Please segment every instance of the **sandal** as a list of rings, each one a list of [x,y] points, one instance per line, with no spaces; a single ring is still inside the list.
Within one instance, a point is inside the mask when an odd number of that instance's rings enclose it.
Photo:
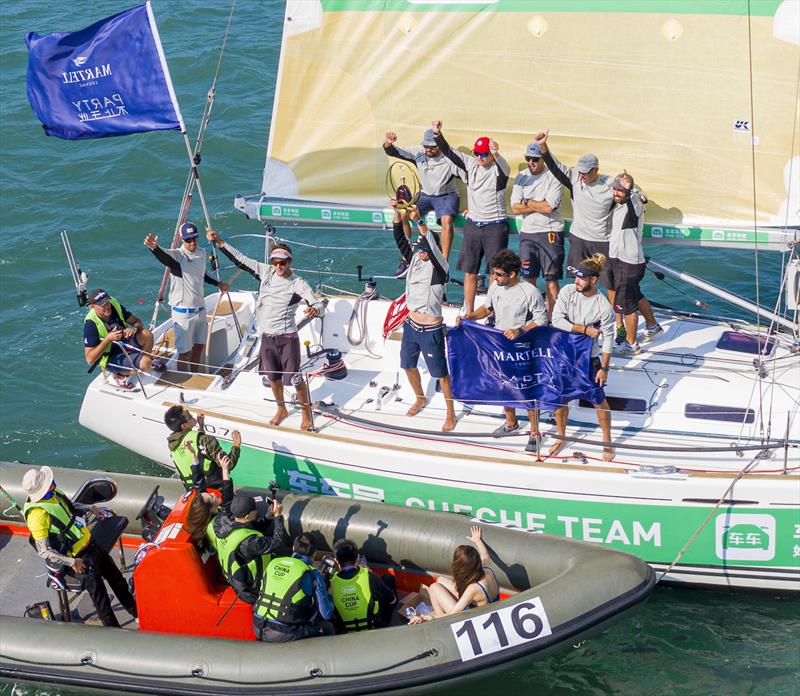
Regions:
[[[162,373],[167,370],[167,366],[165,362],[160,359],[153,359],[151,367],[154,372]]]

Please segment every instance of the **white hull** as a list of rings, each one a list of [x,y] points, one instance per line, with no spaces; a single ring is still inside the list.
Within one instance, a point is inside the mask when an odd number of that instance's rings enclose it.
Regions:
[[[274,410],[271,391],[263,386],[256,367],[240,372],[226,389],[220,375],[187,376],[169,372],[161,379],[142,375],[143,392],[120,392],[99,375],[88,387],[80,415],[81,424],[146,457],[170,467],[163,416],[167,407],[178,402],[206,415],[207,430],[226,443],[233,428],[241,431],[245,447],[234,477],[240,485],[264,485],[271,477],[296,492],[316,492],[461,513],[493,522],[600,543],[639,555],[660,570],[666,569],[701,525],[703,529],[665,580],[678,583],[787,592],[800,592],[800,444],[797,439],[800,368],[797,358],[780,342],[765,362],[766,376],[759,379],[750,356],[715,348],[718,338],[732,326],[699,320],[664,318],[665,334],[640,356],[613,359],[607,395],[643,399],[644,413],[612,413],[615,461],[603,463],[599,445],[569,442],[557,459],[540,462],[524,451],[527,435],[499,439],[484,437],[499,425],[500,408],[457,410],[459,420],[454,436],[438,433],[444,418],[443,402],[420,361],[431,404],[414,419],[404,416],[413,398],[399,364],[399,341],[392,335],[384,344],[380,332],[388,303],[376,300],[368,304],[368,348],[349,345],[346,334],[354,299],[338,297],[330,300],[326,318],[304,328],[300,339],[342,350],[349,373],[342,382],[315,377],[311,382],[312,400],[339,410],[315,415],[316,433],[301,432],[297,408],[278,429],[267,424]],[[685,418],[686,403],[748,408],[755,413],[751,424]],[[240,344],[231,316],[215,319],[210,363],[221,366]],[[567,434],[596,442],[601,439],[593,409],[573,405]],[[759,440],[762,403],[772,425],[772,441],[785,437],[786,426],[796,436],[785,446],[757,459]],[[251,323],[252,293],[232,293],[243,328]],[[249,356],[235,356],[228,362],[239,368],[259,354],[251,340]],[[170,329],[168,321],[156,330],[156,339]],[[726,493],[732,482],[748,463],[750,467]],[[553,426],[545,421],[542,429],[546,437]],[[644,449],[624,449],[627,443]]]

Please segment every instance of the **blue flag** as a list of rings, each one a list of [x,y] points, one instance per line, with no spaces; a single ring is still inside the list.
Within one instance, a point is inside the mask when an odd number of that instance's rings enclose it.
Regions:
[[[53,33],[43,36],[30,32],[26,37],[29,54],[27,77],[27,95],[33,110],[48,135],[70,140],[102,138],[156,130],[185,130],[149,2],[100,21],[80,31]]]
[[[502,331],[464,320],[459,327],[447,330],[447,353],[453,395],[456,400],[466,403],[482,403],[529,409],[553,409],[577,398],[584,398],[595,404],[601,403],[605,397],[604,392],[590,377],[592,339],[587,336],[571,333],[551,327],[538,327],[522,334],[514,341],[507,339]]]

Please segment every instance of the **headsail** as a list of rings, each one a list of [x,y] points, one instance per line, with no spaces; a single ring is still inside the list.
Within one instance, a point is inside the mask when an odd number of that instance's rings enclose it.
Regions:
[[[450,143],[466,146],[482,133],[494,136],[513,167],[521,166],[523,149],[536,130],[551,129],[551,148],[563,162],[572,163],[585,151],[598,153],[603,173],[630,170],[651,199],[647,209],[648,237],[739,246],[752,244],[754,228],[800,225],[800,125],[797,117],[800,80],[800,4],[792,0],[710,0],[700,3],[678,0],[533,0],[523,3],[512,0],[429,2],[425,0],[288,0],[278,80],[260,204],[247,211],[258,216],[366,224],[384,221],[376,212],[385,206],[383,181],[388,163],[380,145],[387,130],[397,131],[401,143],[416,144],[432,118],[442,118]],[[777,241],[783,235],[762,233],[758,242]]]

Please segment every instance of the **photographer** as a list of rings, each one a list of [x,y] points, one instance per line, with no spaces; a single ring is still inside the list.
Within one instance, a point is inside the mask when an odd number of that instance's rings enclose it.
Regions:
[[[359,557],[358,549],[355,543],[348,539],[341,539],[334,544],[333,549],[338,570],[331,578],[330,587],[335,611],[333,620],[338,633],[366,630],[388,626],[397,601],[395,579],[390,575],[379,576],[367,568],[363,557]]]
[[[284,525],[283,506],[274,496],[268,518],[258,519],[256,501],[251,495],[241,492],[234,493],[233,485],[230,479],[230,466],[227,458],[223,458],[220,463],[222,478],[220,511],[208,526],[208,538],[217,550],[217,556],[223,573],[239,598],[250,604],[254,603],[258,595],[258,589],[264,570],[271,560],[289,545],[289,539]],[[271,521],[273,529],[271,534],[266,534],[262,531]]]

